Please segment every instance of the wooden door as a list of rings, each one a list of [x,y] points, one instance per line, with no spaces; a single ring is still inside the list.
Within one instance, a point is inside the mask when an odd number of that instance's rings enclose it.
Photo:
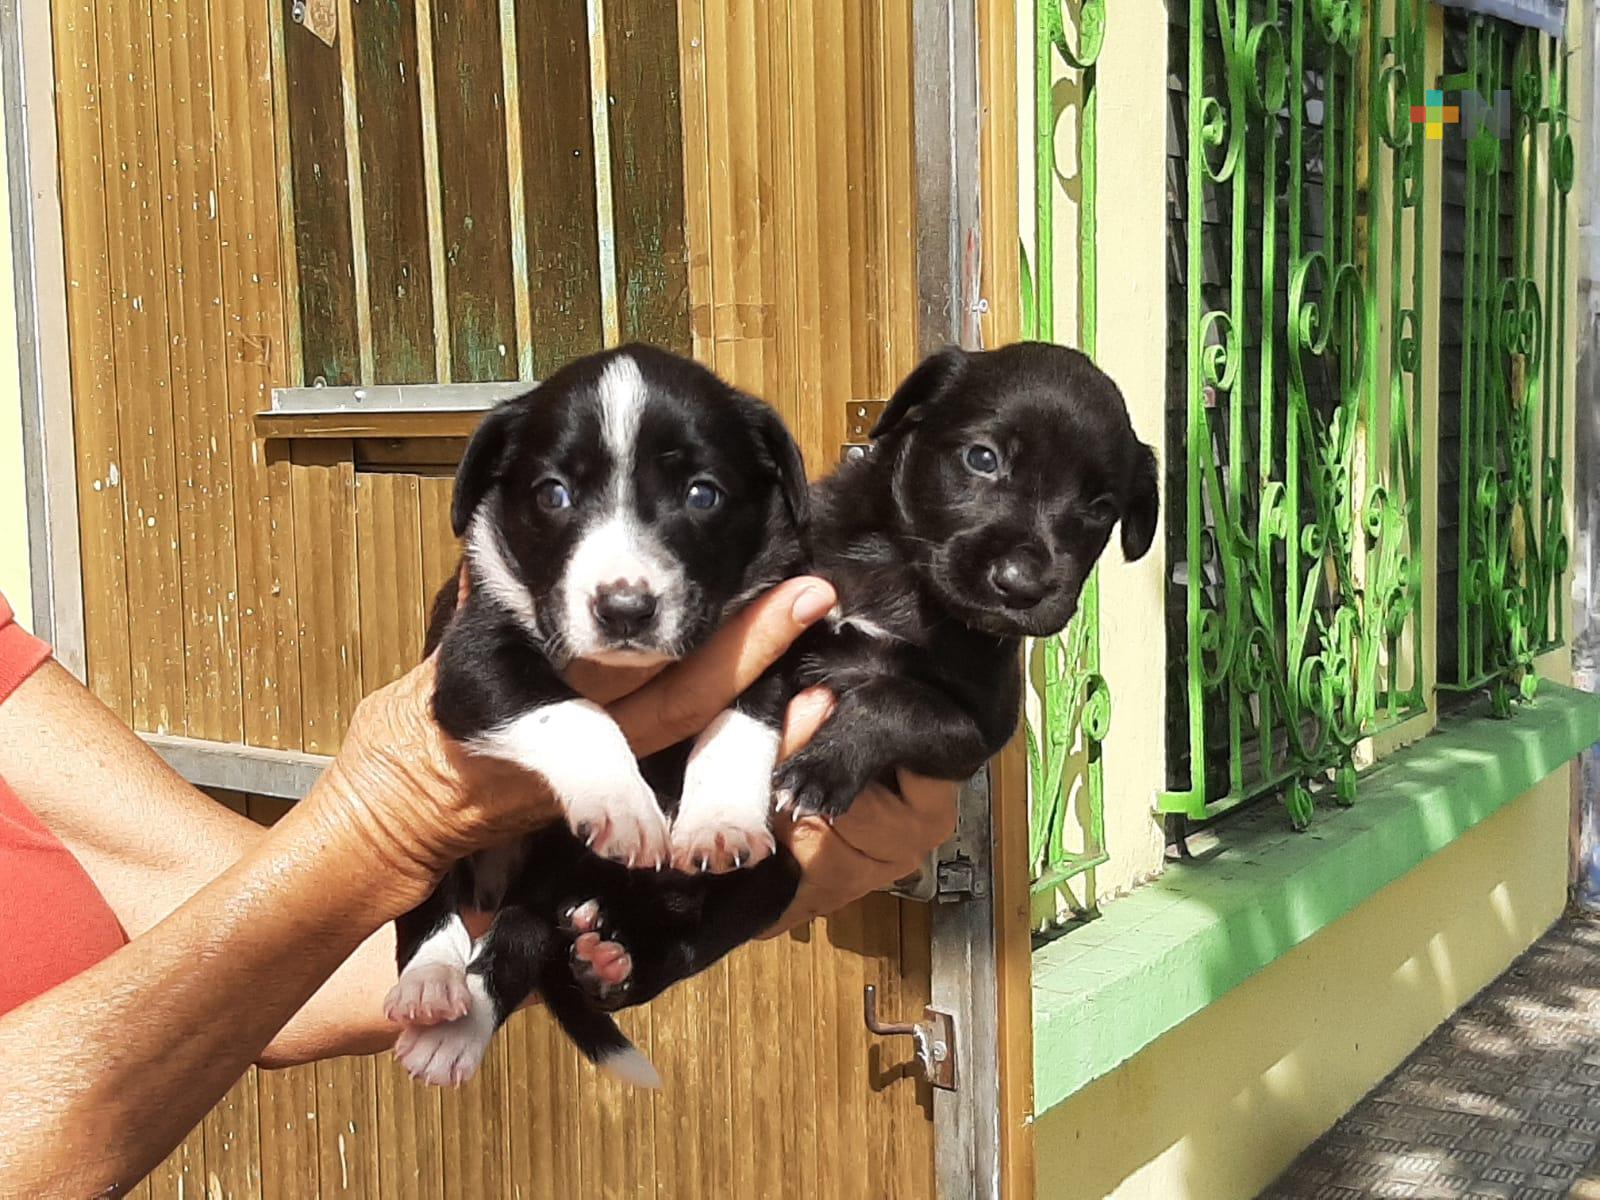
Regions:
[[[539,0],[308,0],[297,23],[288,0],[53,0],[89,675],[96,692],[138,728],[208,741],[333,753],[356,702],[419,658],[426,598],[455,558],[446,513],[460,426],[432,438],[314,427],[270,439],[257,419],[273,386],[533,379],[573,355],[637,337],[689,352],[781,408],[818,472],[837,460],[849,401],[882,397],[914,360],[915,280],[912,238],[910,0],[754,4],[741,0]],[[932,1196],[931,1096],[903,1043],[873,1040],[860,1021],[862,987],[876,984],[885,1016],[920,1012],[930,990],[928,909],[878,895],[794,935],[752,946],[624,1021],[667,1081],[657,1094],[627,1092],[583,1065],[537,1011],[514,1018],[472,1085],[448,1095],[412,1085],[384,1056],[248,1076],[142,1190],[152,1195],[327,1196]],[[282,797],[224,797],[266,821],[284,809]]]

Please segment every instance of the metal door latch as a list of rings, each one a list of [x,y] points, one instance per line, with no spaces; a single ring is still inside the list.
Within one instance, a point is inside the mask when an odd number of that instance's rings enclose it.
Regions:
[[[923,1077],[933,1086],[945,1090],[956,1090],[956,1050],[954,1020],[951,1014],[929,1007],[924,1008],[923,1019],[916,1023],[879,1023],[877,1015],[875,986],[867,985],[864,989],[863,1008],[866,1027],[877,1036],[912,1036]]]

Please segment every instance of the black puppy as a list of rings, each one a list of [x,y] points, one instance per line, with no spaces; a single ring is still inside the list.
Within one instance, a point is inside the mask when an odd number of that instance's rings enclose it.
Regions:
[[[713,941],[720,918],[715,881],[647,869],[731,857],[733,866],[771,853],[766,816],[787,683],[772,671],[692,742],[648,762],[649,783],[611,716],[566,685],[560,672],[572,661],[641,665],[681,657],[755,595],[798,571],[808,503],[799,451],[774,412],[690,361],[636,345],[577,361],[485,417],[459,467],[451,513],[456,534],[464,539],[471,592],[457,611],[457,581],[448,581],[437,599],[428,644],[440,647],[433,713],[443,729],[476,753],[501,758],[542,776],[565,812],[566,824],[460,863],[423,905],[397,922],[399,979],[384,1005],[389,1018],[405,1025],[395,1053],[413,1075],[434,1083],[458,1083],[473,1074],[496,1027],[536,988],[585,1054],[625,1079],[651,1084],[654,1071],[578,988],[579,979],[603,1005],[621,950],[602,941],[591,896],[604,894],[608,912],[643,929],[665,912]],[[465,904],[497,914],[488,933],[474,946],[458,912]],[[792,863],[766,866],[773,901],[792,888]],[[698,969],[662,949],[665,975]]]
[[[949,349],[929,358],[901,384],[873,431],[874,444],[864,458],[845,464],[812,491],[811,569],[834,583],[840,598],[835,615],[803,636],[783,664],[789,693],[820,684],[834,692],[837,707],[808,746],[779,766],[774,778],[778,806],[835,818],[873,781],[891,782],[897,767],[933,778],[964,780],[1004,746],[1016,727],[1022,688],[1020,638],[1058,633],[1076,612],[1082,586],[1120,521],[1123,557],[1138,560],[1151,546],[1159,516],[1157,466],[1153,449],[1137,440],[1118,388],[1086,356],[1058,345],[1021,344],[982,354]],[[674,905],[650,905],[593,892],[581,907],[586,925],[630,952],[631,976],[590,991],[597,1007],[639,1003],[766,929],[792,897],[797,875],[782,853],[752,869],[701,878],[703,925]],[[694,881],[678,877],[672,887],[692,892]]]

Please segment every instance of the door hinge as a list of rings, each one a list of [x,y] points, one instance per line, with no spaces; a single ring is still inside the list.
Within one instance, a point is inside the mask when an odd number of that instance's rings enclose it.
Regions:
[[[898,897],[925,902],[946,902],[986,896],[989,884],[977,871],[972,861],[958,847],[950,846],[941,853],[931,854],[923,866],[913,873],[895,882],[888,890]]]
[[[852,400],[845,403],[845,419],[846,437],[841,446],[841,461],[858,458],[865,454],[872,444],[870,434],[887,405],[887,400]]]

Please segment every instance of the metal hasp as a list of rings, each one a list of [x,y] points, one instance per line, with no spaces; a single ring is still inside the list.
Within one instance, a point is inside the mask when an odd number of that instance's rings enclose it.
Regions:
[[[914,1023],[880,1023],[877,1014],[875,985],[865,985],[863,999],[863,1015],[866,1028],[878,1037],[909,1036],[913,1037],[918,1061],[925,1079],[936,1088],[953,1091],[957,1089],[957,1063],[954,1019],[950,1014],[931,1007],[924,1007],[922,1021]]]

